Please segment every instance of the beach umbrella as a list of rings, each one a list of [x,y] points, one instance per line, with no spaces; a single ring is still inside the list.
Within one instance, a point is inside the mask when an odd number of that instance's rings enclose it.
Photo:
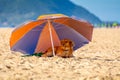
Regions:
[[[39,16],[37,20],[28,22],[23,24],[15,29],[13,31],[10,38],[10,46],[11,50],[16,51],[23,52],[21,53],[27,54],[40,53],[40,52],[44,53],[48,48],[52,47],[53,51],[53,55],[55,55],[53,46],[59,46],[61,45],[60,40],[64,39],[68,39],[72,40],[75,44],[74,49],[75,50],[83,46],[84,45],[89,43],[89,40],[90,42],[92,38],[93,26],[89,23],[85,21],[81,20],[74,19],[65,15],[61,14],[51,14],[49,15],[45,15]]]

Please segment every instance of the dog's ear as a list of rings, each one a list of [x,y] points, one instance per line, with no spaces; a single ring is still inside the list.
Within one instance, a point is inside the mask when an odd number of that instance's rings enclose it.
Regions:
[[[73,41],[72,41],[70,42],[71,46],[73,46],[74,48],[75,44]]]
[[[65,40],[61,40],[61,45],[64,45],[65,44]]]

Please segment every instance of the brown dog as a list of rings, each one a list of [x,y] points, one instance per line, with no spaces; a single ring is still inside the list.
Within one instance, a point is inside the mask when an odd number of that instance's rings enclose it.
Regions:
[[[61,39],[61,46],[58,46],[54,47],[55,54],[56,56],[65,57],[65,58],[68,57],[73,57],[73,53],[72,55],[73,51],[74,42],[72,41],[67,39],[63,39],[62,41]],[[53,56],[52,48],[50,48],[41,56],[44,57],[49,57]]]

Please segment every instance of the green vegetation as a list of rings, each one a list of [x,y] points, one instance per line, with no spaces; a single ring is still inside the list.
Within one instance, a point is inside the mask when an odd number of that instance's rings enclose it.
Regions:
[[[115,27],[119,27],[120,25],[120,23],[116,22],[104,22],[102,23],[93,25],[96,27],[102,27],[100,28],[104,27],[111,28]]]
[[[117,21],[116,23],[115,21],[112,25],[113,27],[117,27],[118,25]]]
[[[26,55],[21,56],[23,57],[25,57],[34,56],[41,57],[43,53],[41,51],[40,53],[36,53],[29,55],[30,54]]]

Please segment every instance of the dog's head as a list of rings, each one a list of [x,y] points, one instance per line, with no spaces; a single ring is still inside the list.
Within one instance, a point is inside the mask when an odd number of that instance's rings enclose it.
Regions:
[[[61,39],[61,44],[62,48],[66,50],[73,49],[74,46],[74,42],[68,39],[63,39],[62,41]]]

